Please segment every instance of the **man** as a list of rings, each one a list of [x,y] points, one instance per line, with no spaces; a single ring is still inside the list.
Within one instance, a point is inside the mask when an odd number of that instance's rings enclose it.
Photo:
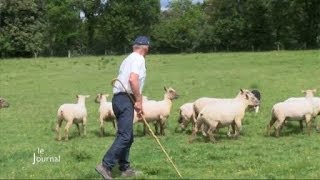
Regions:
[[[96,171],[102,175],[106,179],[112,179],[111,169],[118,163],[121,172],[121,176],[126,177],[135,176],[139,173],[130,167],[129,158],[130,148],[133,141],[133,127],[134,109],[138,114],[142,114],[142,90],[146,75],[145,61],[144,57],[147,55],[149,48],[149,38],[145,36],[140,36],[135,39],[133,46],[133,51],[122,63],[120,67],[118,78],[130,94],[126,94],[125,90],[118,81],[116,82],[113,91],[114,95],[112,100],[113,110],[117,119],[117,135],[112,145],[106,153],[101,164],[96,167]],[[130,101],[129,95],[135,100],[134,104]]]

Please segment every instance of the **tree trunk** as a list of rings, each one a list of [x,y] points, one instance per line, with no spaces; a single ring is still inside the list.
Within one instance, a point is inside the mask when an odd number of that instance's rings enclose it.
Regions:
[[[71,50],[68,50],[68,58],[71,58]]]

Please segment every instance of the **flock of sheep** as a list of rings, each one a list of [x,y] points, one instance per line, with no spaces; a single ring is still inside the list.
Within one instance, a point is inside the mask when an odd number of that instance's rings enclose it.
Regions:
[[[241,89],[235,98],[215,98],[203,97],[198,99],[192,103],[183,104],[180,108],[180,112],[178,122],[181,129],[186,129],[188,124],[192,123],[192,135],[188,142],[192,142],[196,138],[197,132],[201,131],[204,136],[209,138],[212,143],[216,141],[215,136],[219,129],[225,127],[229,128],[227,135],[229,137],[237,137],[240,135],[243,118],[247,109],[254,109],[257,114],[260,106],[260,100],[261,96],[259,90],[253,90]],[[275,104],[272,109],[271,118],[270,122],[267,127],[268,133],[270,136],[270,130],[274,125],[275,128],[277,138],[286,121],[299,121],[302,130],[304,120],[308,128],[308,133],[310,133],[313,121],[320,113],[320,97],[314,97],[316,89],[303,91],[306,97],[300,97],[290,98],[282,102]],[[164,87],[164,98],[160,101],[150,100],[146,97],[143,98],[144,116],[148,123],[154,123],[156,134],[161,135],[165,135],[165,129],[172,107],[172,101],[179,97],[174,89]],[[79,124],[83,124],[83,135],[86,135],[87,113],[85,105],[85,100],[90,95],[77,95],[77,104],[64,104],[59,107],[57,114],[57,123],[56,127],[57,139],[61,141],[61,134],[60,130],[63,120],[67,122],[64,130],[65,136],[65,140],[68,140],[68,135],[69,129],[72,124],[76,124],[81,136]],[[101,94],[96,95],[95,102],[100,104],[99,110],[100,132],[102,137],[104,134],[104,122],[112,122],[116,130],[116,119],[112,109],[112,103],[107,100],[109,94]],[[133,123],[139,122],[143,123],[143,120],[135,113]],[[146,133],[146,127],[144,124],[144,133]],[[318,130],[320,130],[320,125],[318,125]]]

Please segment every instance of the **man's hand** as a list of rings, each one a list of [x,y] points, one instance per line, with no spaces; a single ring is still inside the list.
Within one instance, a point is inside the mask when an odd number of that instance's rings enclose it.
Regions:
[[[139,118],[141,118],[141,116],[143,113],[142,101],[136,101],[134,107],[134,108],[136,111]]]

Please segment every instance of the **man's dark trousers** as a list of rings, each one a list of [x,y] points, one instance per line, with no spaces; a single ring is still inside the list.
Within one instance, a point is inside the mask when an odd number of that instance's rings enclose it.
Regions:
[[[124,93],[114,94],[112,101],[113,110],[117,120],[117,129],[118,127],[117,135],[112,145],[107,152],[104,157],[102,162],[104,167],[111,171],[111,170],[118,162],[120,171],[124,171],[130,167],[129,156],[130,148],[133,142],[133,124],[134,110],[134,106],[130,99],[128,95]]]

